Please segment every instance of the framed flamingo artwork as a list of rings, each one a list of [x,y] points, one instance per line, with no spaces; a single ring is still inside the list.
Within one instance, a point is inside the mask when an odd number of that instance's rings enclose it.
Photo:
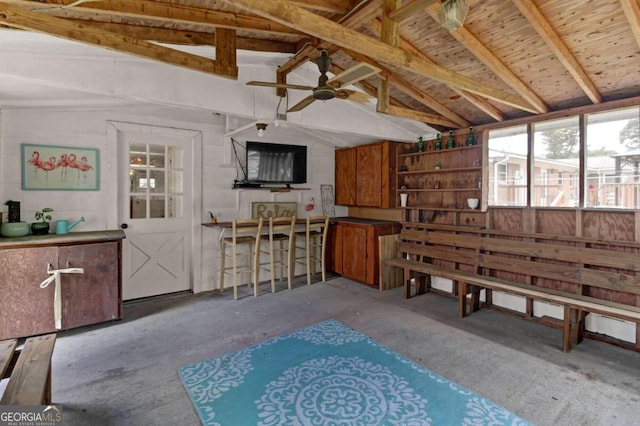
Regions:
[[[74,190],[95,191],[99,190],[99,150],[90,148],[29,144],[21,144],[22,190]]]

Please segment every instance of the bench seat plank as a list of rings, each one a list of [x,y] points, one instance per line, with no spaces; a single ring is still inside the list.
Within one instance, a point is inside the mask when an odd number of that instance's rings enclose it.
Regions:
[[[50,334],[30,338],[26,340],[23,350],[19,357],[1,400],[0,405],[38,405],[50,403],[51,370],[51,360],[56,338],[56,334]]]
[[[7,370],[11,363],[17,343],[17,339],[10,339],[8,340],[0,341],[0,379],[4,378]]]

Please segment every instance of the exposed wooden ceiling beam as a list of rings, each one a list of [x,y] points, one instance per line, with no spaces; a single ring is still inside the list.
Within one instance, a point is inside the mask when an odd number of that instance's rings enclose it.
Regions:
[[[408,19],[415,14],[423,10],[434,3],[439,0],[411,0],[406,3],[394,11],[386,15],[395,22],[400,23]]]
[[[453,85],[466,90],[525,111],[536,112],[529,103],[517,96],[475,81],[468,77],[451,71],[418,58],[412,57],[400,49],[385,44],[371,37],[328,20],[294,5],[285,0],[273,0],[266,2],[259,0],[221,0],[234,6],[239,7],[311,35],[367,55],[376,60],[394,65],[406,70],[444,83]]]
[[[215,74],[221,69],[219,65],[216,71],[216,61],[199,56],[179,51],[127,36],[109,32],[86,25],[60,18],[43,15],[43,14],[8,4],[0,0],[0,22],[13,27],[35,31],[99,47],[127,53],[148,59],[168,63],[193,70]],[[235,75],[228,74],[223,76],[237,79],[237,67]]]
[[[407,118],[432,124],[442,125],[448,128],[456,128],[457,124],[443,117],[411,109],[408,109],[392,105],[389,105],[388,110],[384,113],[391,115],[400,117]]]
[[[598,103],[602,102],[602,96],[598,89],[566,45],[557,34],[548,21],[531,0],[513,0],[512,1],[524,16],[530,24],[551,49],[593,103]]]
[[[92,26],[96,28],[142,40],[153,41],[163,43],[186,45],[192,45],[215,46],[216,42],[215,33],[180,30],[165,28],[151,27],[135,25],[70,19],[71,21]],[[236,37],[236,41],[237,49],[253,51],[289,53],[295,53],[297,49],[296,44],[287,42],[241,37]]]
[[[227,12],[183,6],[178,4],[171,4],[146,0],[105,0],[82,3],[71,8],[62,10],[61,7],[69,6],[78,0],[2,0],[8,3],[38,10],[42,14],[54,14],[58,11],[62,12],[69,11],[82,11],[100,15],[106,14],[110,17],[122,17],[143,19],[175,25],[177,23],[194,23],[229,29],[243,29],[268,33],[301,34],[300,32],[266,19],[254,16],[243,15]]]
[[[400,5],[400,0],[383,0],[382,20],[381,37],[381,41],[393,47],[397,47],[399,35],[399,27],[398,23],[389,18],[388,15],[397,9]],[[390,102],[390,97],[389,82],[387,78],[380,78],[378,83],[377,102],[377,106],[376,108],[378,112],[387,113]]]
[[[299,6],[309,9],[343,15],[347,13],[352,9],[350,0],[291,0],[291,2]]]
[[[630,25],[637,44],[640,46],[640,3],[636,0],[620,0],[620,3]]]
[[[500,110],[480,96],[461,90],[454,86],[448,85],[449,88],[472,103],[476,107],[498,121],[505,121],[507,118]],[[400,36],[399,41],[399,47],[411,54],[424,60],[436,64],[433,60],[417,48],[417,47],[404,37]],[[370,28],[373,32],[379,34],[381,30],[381,22],[378,18],[371,20]],[[454,121],[458,121],[451,116],[436,108],[432,105],[425,104],[436,111],[448,117]],[[423,93],[425,91],[419,91]],[[421,101],[420,99],[415,99]]]
[[[390,84],[422,104],[443,116],[448,122],[455,123],[455,127],[466,127],[471,124],[465,119],[433,97],[409,82],[401,78],[395,73],[378,62],[372,61],[362,54],[349,50],[344,51],[356,60],[362,62],[367,62],[381,69],[383,74],[388,82]],[[385,112],[381,110],[378,112]]]
[[[463,26],[450,33],[458,41],[508,85],[527,101],[536,110],[533,112],[542,113],[551,110],[542,99],[529,87],[514,74],[513,71],[504,64],[484,45],[472,34]],[[433,19],[439,22],[437,10],[441,3],[438,1],[426,9]]]

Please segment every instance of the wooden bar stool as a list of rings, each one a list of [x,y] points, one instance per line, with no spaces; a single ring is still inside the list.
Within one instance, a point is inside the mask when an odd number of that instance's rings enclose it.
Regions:
[[[275,292],[275,286],[276,270],[279,270],[278,278],[283,280],[286,269],[288,288],[292,289],[292,281],[294,273],[294,261],[295,227],[296,219],[294,215],[290,217],[269,217],[269,223],[268,234],[262,235],[260,243],[260,254],[269,254],[269,264],[261,264],[261,268],[270,271],[271,287],[272,293]],[[267,247],[266,249],[261,248],[266,243]]]
[[[258,293],[259,269],[259,260],[260,252],[259,247],[263,223],[263,219],[252,219],[234,220],[232,223],[232,233],[231,237],[222,238],[220,274],[220,291],[223,293],[225,288],[224,283],[225,275],[233,275],[234,296],[234,300],[237,300],[238,274],[244,273],[248,273],[249,279],[247,285],[251,286],[251,278],[253,278],[254,292],[255,297]],[[226,267],[227,247],[231,247],[232,267]],[[244,258],[245,264],[241,266],[238,263],[239,258]],[[237,250],[240,248],[244,249],[241,251]]]
[[[326,277],[325,258],[326,248],[325,244],[327,237],[329,221],[329,216],[316,216],[307,218],[306,223],[305,232],[295,232],[296,240],[296,249],[305,249],[305,257],[296,257],[296,263],[306,264],[307,284],[311,285],[311,275],[316,273],[316,266],[320,266],[322,277],[322,281],[326,281]],[[298,244],[299,237],[304,243],[304,245]]]

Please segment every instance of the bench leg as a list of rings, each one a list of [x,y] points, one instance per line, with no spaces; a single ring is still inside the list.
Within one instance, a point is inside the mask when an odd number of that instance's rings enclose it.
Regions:
[[[576,345],[580,343],[583,339],[584,332],[585,328],[585,322],[586,312],[579,310],[574,310],[574,316],[573,320],[574,324],[571,331],[571,341],[572,345]]]
[[[411,271],[408,269],[404,269],[404,275],[403,273],[404,283],[404,295],[405,299],[407,299],[411,297],[410,292],[411,294],[411,281],[410,283],[411,275]]]
[[[458,290],[459,312],[460,317],[463,318],[467,316],[466,304],[467,284],[465,281],[459,281]]]
[[[476,286],[471,285],[471,303],[470,312],[472,313],[478,311],[480,307],[480,294],[481,288]]]
[[[580,324],[579,317],[581,313],[578,310],[574,309],[567,305],[566,304],[564,308],[563,331],[563,351],[568,353],[571,349],[572,343],[577,345],[578,341],[578,334],[580,334]]]

